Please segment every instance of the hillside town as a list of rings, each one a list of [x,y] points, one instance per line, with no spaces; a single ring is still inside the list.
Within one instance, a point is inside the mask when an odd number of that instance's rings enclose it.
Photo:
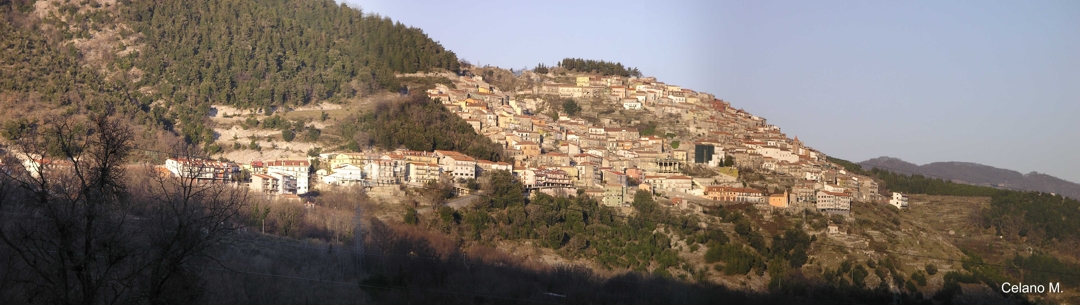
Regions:
[[[808,208],[826,212],[846,214],[850,212],[850,201],[884,202],[876,182],[867,177],[854,174],[826,161],[825,154],[804,145],[798,138],[790,139],[777,127],[710,94],[660,82],[652,77],[634,77],[575,75],[572,83],[545,82],[513,93],[502,92],[479,76],[462,76],[453,81],[454,88],[440,84],[426,93],[471,124],[476,131],[505,146],[513,160],[514,172],[529,185],[547,187],[550,182],[532,177],[568,177],[572,188],[583,188],[587,194],[603,194],[604,203],[613,206],[625,205],[636,191],[644,190],[680,201],[702,202],[706,201],[745,202],[781,208]],[[544,114],[536,114],[545,99],[592,99],[619,106],[626,111],[646,113],[682,123],[666,124],[694,137],[680,138],[646,135],[631,127],[621,127],[607,118],[594,123],[578,118],[561,116],[556,119]],[[697,165],[715,168],[724,166],[725,158],[733,160],[734,168],[792,177],[796,181],[790,188],[767,194],[762,190],[747,187],[735,177],[722,174],[716,177],[690,177],[684,173],[683,167]],[[515,96],[541,96],[537,98],[516,99]],[[680,141],[693,145],[677,146]]]
[[[371,189],[419,188],[442,180],[454,185],[455,194],[462,195],[472,191],[464,185],[492,170],[510,171],[530,191],[555,195],[588,195],[611,207],[628,208],[636,192],[645,191],[668,199],[677,208],[699,209],[710,204],[747,203],[781,209],[806,209],[848,215],[852,201],[879,202],[906,209],[907,198],[896,192],[890,200],[881,195],[876,181],[847,171],[827,161],[824,154],[803,144],[798,138],[789,138],[777,127],[710,94],[666,84],[651,77],[576,76],[574,83],[547,82],[512,93],[502,92],[479,76],[452,76],[453,88],[440,83],[425,94],[465,120],[479,133],[504,147],[507,163],[477,159],[455,151],[417,151],[407,150],[323,153],[303,159],[253,161],[246,163],[179,158],[167,158],[162,168],[173,175],[208,181],[243,183],[257,193],[297,200],[320,186],[362,186]],[[620,126],[607,118],[594,123],[581,118],[536,114],[546,99],[593,99],[616,105],[625,110],[675,119],[682,124],[666,124],[694,136],[687,138],[643,134],[637,128]],[[789,186],[755,188],[738,179],[739,170],[789,177],[794,183]],[[731,169],[711,176],[690,176],[685,169],[691,166]],[[32,173],[49,159],[26,159],[23,165]],[[534,96],[517,100],[514,96]],[[693,145],[676,145],[679,141]]]
[[[803,144],[798,138],[789,138],[775,126],[710,94],[660,82],[651,77],[633,77],[577,75],[574,83],[547,82],[510,93],[485,82],[482,76],[452,76],[453,88],[442,83],[424,93],[469,123],[478,132],[504,147],[508,162],[495,162],[478,159],[453,151],[417,151],[407,150],[324,153],[301,160],[252,161],[246,164],[176,158],[167,159],[163,167],[174,175],[187,175],[213,181],[242,181],[258,193],[299,200],[318,185],[358,185],[374,189],[382,188],[423,187],[431,182],[446,181],[454,185],[459,196],[471,190],[464,185],[492,170],[509,170],[531,192],[565,195],[574,194],[592,196],[607,206],[628,208],[636,192],[645,191],[669,199],[675,207],[697,209],[708,204],[748,203],[779,209],[806,209],[848,215],[852,201],[889,203],[899,208],[906,208],[906,197],[896,193],[891,201],[880,195],[875,180],[849,172],[827,161],[824,154]],[[682,124],[665,124],[692,137],[644,135],[637,128],[620,126],[607,118],[595,123],[570,116],[553,117],[538,113],[545,100],[592,99],[619,106],[624,110],[674,119]],[[753,188],[738,179],[739,170],[788,177],[794,185]],[[728,168],[711,176],[688,176],[687,167]]]

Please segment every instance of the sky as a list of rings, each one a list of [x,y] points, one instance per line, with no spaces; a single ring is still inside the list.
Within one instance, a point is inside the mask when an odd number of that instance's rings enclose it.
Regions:
[[[944,161],[974,162],[1026,173],[1036,171],[1080,183],[1080,1],[649,1],[468,1],[338,0],[352,6],[420,29],[470,63],[520,69],[543,63],[551,65],[566,57],[619,61],[663,82],[712,94],[775,125],[787,134],[830,156],[857,162],[880,156],[892,156],[917,164]]]

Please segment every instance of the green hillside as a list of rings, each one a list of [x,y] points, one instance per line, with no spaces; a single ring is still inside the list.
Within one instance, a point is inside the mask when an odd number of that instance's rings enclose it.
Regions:
[[[148,77],[140,80],[139,85],[163,84],[160,95],[179,102],[203,103],[208,102],[253,107],[305,104],[325,100],[334,101],[383,88],[397,89],[393,72],[408,73],[432,69],[458,70],[457,57],[419,30],[376,16],[364,16],[362,12],[330,0],[274,1],[235,0],[221,1],[197,1],[127,1],[121,18],[145,38],[146,47],[134,61],[134,65],[147,72]]]
[[[394,74],[433,70],[459,70],[458,58],[420,30],[328,0],[271,1],[237,0],[217,1],[121,1],[104,4],[93,1],[52,1],[45,5],[31,1],[0,1],[0,49],[0,109],[9,114],[57,110],[69,113],[92,112],[107,108],[117,109],[139,125],[147,126],[148,135],[162,129],[192,144],[200,144],[210,149],[214,134],[206,119],[211,103],[266,110],[282,106],[296,106],[319,102],[339,102],[371,93],[399,87]],[[0,117],[3,122],[17,117],[12,115]]]

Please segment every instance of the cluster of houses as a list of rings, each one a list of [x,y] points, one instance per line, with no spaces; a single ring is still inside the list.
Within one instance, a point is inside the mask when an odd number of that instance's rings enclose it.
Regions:
[[[505,147],[515,172],[527,183],[541,188],[566,185],[585,189],[587,194],[602,195],[607,205],[627,204],[633,192],[642,189],[673,196],[770,205],[781,208],[812,208],[823,212],[848,213],[851,201],[884,202],[876,183],[868,177],[853,174],[827,161],[825,155],[802,144],[798,137],[790,139],[775,126],[709,94],[659,82],[654,78],[577,75],[572,83],[543,82],[538,78],[535,86],[516,92],[502,92],[478,76],[453,76],[451,86],[439,84],[426,94],[461,117],[477,131]],[[599,101],[633,112],[650,112],[658,117],[672,118],[677,124],[690,137],[672,138],[642,134],[639,130],[604,119],[594,123],[578,118],[561,116],[557,118],[535,113],[545,105],[543,97],[557,102],[567,98]],[[724,166],[725,157],[733,158],[735,167],[792,176],[797,180],[795,186],[780,194],[768,194],[731,182],[716,182],[711,179],[695,179],[682,174],[682,167],[698,164],[714,167]],[[676,140],[684,144],[679,147],[670,144]],[[518,100],[515,96],[532,97]]]
[[[255,161],[245,164],[194,159],[172,158],[166,160],[164,168],[174,175],[214,182],[247,182],[251,190],[270,195],[303,195],[309,192],[312,184],[335,185],[359,185],[368,187],[406,185],[418,187],[440,179],[459,181],[474,179],[485,171],[514,169],[509,163],[479,160],[454,151],[441,151],[425,152],[400,149],[394,151],[379,153],[331,153],[319,155],[318,160],[322,168],[312,168],[314,160],[291,160]],[[554,182],[555,173],[540,172],[541,181]]]
[[[310,180],[311,165],[308,160],[294,160],[254,161],[248,164],[239,164],[231,162],[183,158],[170,158],[165,161],[164,168],[170,173],[175,176],[190,178],[210,182],[245,182],[246,179],[250,179],[249,187],[259,193],[275,195],[304,195],[310,190]],[[242,173],[247,173],[250,177],[244,177]]]

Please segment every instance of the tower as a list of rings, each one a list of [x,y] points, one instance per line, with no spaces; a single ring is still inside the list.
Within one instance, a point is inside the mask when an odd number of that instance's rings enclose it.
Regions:
[[[793,147],[792,151],[797,155],[803,155],[802,150],[802,144],[797,135],[794,139],[793,142]]]

